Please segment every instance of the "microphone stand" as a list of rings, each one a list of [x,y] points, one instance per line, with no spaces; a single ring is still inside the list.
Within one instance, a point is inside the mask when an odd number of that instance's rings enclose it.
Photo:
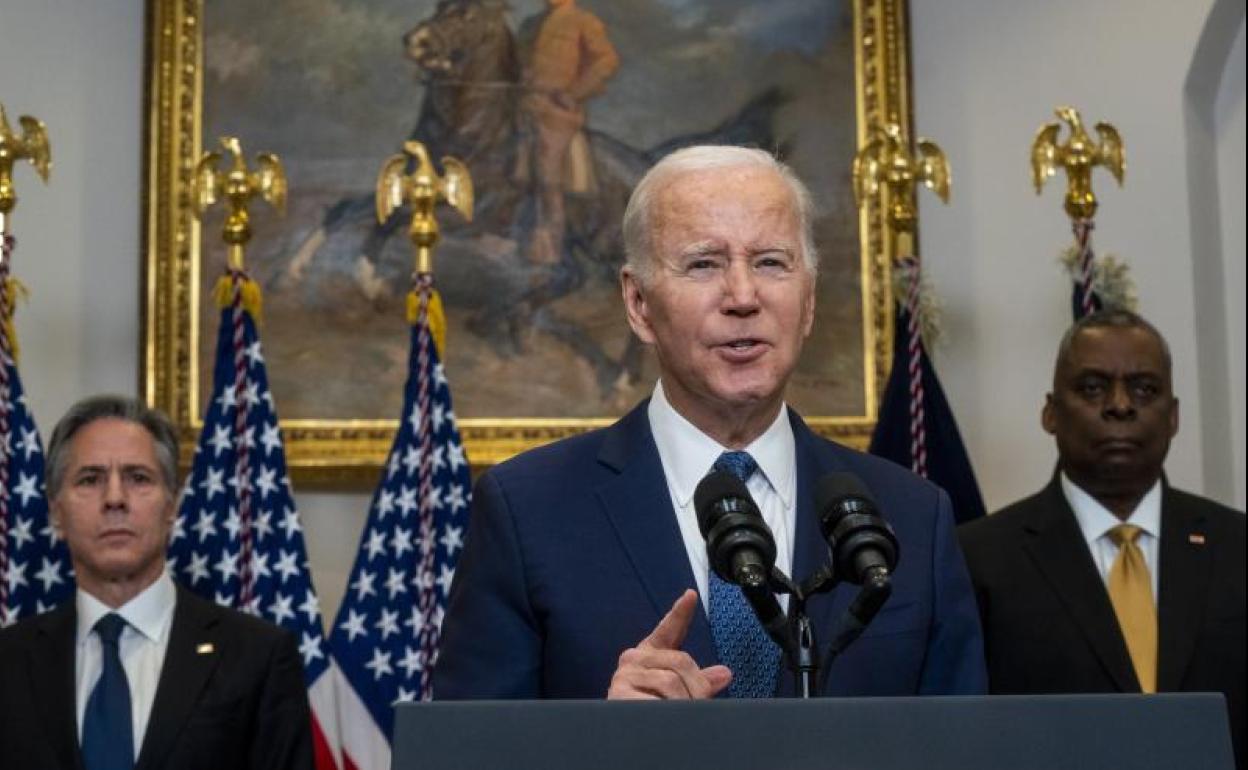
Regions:
[[[788,666],[795,676],[795,684],[798,697],[805,699],[814,698],[818,671],[817,650],[814,628],[805,610],[808,592],[796,584],[777,568],[773,567],[770,576],[769,586],[774,592],[791,596],[790,622],[785,632],[783,641],[772,636],[781,647]]]

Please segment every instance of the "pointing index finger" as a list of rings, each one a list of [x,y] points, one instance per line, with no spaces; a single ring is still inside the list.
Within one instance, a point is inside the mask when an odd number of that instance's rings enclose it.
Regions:
[[[693,617],[698,607],[697,593],[691,589],[687,589],[677,600],[651,633],[639,643],[638,647],[673,650],[679,649],[685,638]]]

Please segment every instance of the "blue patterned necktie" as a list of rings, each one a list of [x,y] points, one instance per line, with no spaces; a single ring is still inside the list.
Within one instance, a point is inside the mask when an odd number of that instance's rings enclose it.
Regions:
[[[134,766],[133,732],[130,691],[119,653],[119,638],[127,622],[117,614],[109,612],[96,623],[94,629],[102,644],[102,673],[88,700],[84,713],[82,736],[82,756],[86,770],[132,770]]]
[[[720,661],[732,671],[733,677],[728,689],[729,698],[755,698],[770,697],[774,692],[780,654],[780,650],[768,636],[738,586],[724,581],[711,569],[709,573],[708,613],[713,637]],[[733,451],[721,454],[714,464],[714,470],[729,472],[745,483],[757,468],[755,460],[746,452]]]

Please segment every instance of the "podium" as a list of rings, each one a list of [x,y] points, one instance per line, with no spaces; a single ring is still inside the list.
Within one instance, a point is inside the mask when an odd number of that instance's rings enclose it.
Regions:
[[[1167,694],[1151,695],[1083,695],[789,699],[682,702],[532,701],[472,701],[399,704],[396,713],[392,769],[397,770],[570,769],[619,770],[802,770],[819,767],[824,770],[1061,770],[1079,768],[1129,768],[1133,770],[1230,770],[1234,767],[1225,702],[1221,694]]]

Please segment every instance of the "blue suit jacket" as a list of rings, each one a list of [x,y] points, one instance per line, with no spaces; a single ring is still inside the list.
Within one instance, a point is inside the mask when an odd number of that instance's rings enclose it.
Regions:
[[[611,427],[530,451],[486,472],[475,487],[468,539],[450,594],[433,681],[435,699],[594,698],[604,697],[621,653],[647,636],[684,590],[696,587],[643,403]],[[987,689],[979,620],[967,572],[957,544],[949,499],[943,491],[892,463],[844,448],[815,436],[795,413],[790,412],[796,444],[798,494],[794,560],[795,579],[801,581],[826,561],[828,548],[820,534],[813,504],[814,481],[830,471],[852,471],[867,485],[901,542],[893,594],[866,632],[834,662],[827,694],[836,695],[976,694]],[[845,585],[807,604],[820,645],[825,646],[858,587]],[[705,614],[696,614],[683,647],[702,667],[719,662]],[[778,678],[778,695],[793,694],[793,676],[783,671]]]

